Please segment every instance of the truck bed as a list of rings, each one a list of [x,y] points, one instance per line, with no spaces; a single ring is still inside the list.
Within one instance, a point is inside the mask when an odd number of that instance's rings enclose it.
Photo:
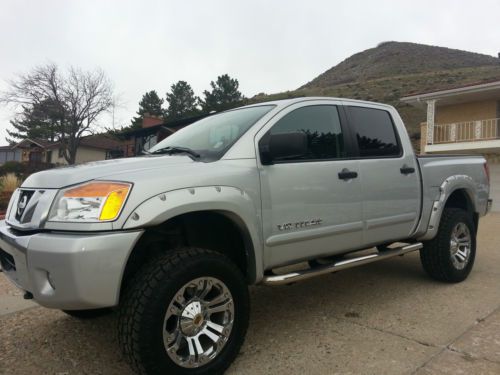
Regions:
[[[452,189],[454,184],[460,182],[461,186],[466,185],[467,189],[468,195],[474,205],[479,216],[483,216],[486,212],[489,194],[489,184],[485,166],[486,161],[482,155],[453,155],[448,154],[444,155],[418,155],[417,159],[420,171],[422,184],[422,206],[421,219],[417,231],[418,236],[426,233],[427,229],[431,230],[433,225],[431,216],[434,206],[439,203],[441,196],[445,189],[449,191]],[[443,210],[436,210],[440,212]]]

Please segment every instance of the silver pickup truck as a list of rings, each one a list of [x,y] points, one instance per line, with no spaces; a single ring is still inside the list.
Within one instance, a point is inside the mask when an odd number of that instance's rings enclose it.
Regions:
[[[333,98],[303,98],[252,105],[212,115],[177,132],[151,148],[145,156],[54,169],[31,175],[12,196],[5,221],[0,224],[0,258],[4,275],[42,306],[60,309],[75,317],[93,317],[116,306],[120,346],[136,372],[147,374],[210,374],[223,372],[237,355],[247,330],[249,314],[248,284],[282,285],[419,250],[422,266],[432,278],[447,282],[460,282],[468,276],[474,263],[479,218],[487,213],[490,208],[488,166],[482,156],[416,156],[400,116],[393,107],[375,103]]]

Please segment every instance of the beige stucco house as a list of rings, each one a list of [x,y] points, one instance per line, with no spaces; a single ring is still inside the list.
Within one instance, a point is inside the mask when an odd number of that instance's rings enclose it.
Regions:
[[[30,163],[48,163],[58,165],[63,165],[67,164],[62,151],[60,142],[51,142],[46,140],[36,139],[25,139],[15,145],[0,147],[0,164],[10,161],[16,161]],[[82,138],[76,154],[76,164],[107,159],[111,158],[113,151],[120,149],[122,143],[114,138],[106,134],[100,134]]]
[[[421,141],[420,148],[421,153],[445,153],[478,154],[484,155],[489,164],[491,181],[491,196],[494,201],[493,209],[500,212],[500,81],[481,83],[439,91],[421,93],[403,97],[402,101],[411,105],[427,109],[427,121],[421,124]]]

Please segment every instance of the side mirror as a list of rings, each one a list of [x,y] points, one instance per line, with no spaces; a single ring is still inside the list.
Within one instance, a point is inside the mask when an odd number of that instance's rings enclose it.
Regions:
[[[260,157],[263,165],[268,165],[273,164],[274,161],[284,160],[298,158],[306,154],[308,149],[307,144],[307,135],[303,132],[288,132],[290,133],[268,134],[263,138],[259,144]]]

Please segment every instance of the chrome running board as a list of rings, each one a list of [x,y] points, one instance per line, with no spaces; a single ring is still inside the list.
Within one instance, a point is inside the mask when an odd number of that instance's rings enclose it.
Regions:
[[[318,276],[323,275],[358,266],[397,256],[403,255],[407,253],[421,249],[424,245],[421,243],[415,243],[396,248],[384,250],[384,251],[349,259],[337,261],[331,264],[319,266],[314,268],[291,272],[286,274],[265,276],[262,281],[262,284],[267,285],[283,285],[305,280]]]

